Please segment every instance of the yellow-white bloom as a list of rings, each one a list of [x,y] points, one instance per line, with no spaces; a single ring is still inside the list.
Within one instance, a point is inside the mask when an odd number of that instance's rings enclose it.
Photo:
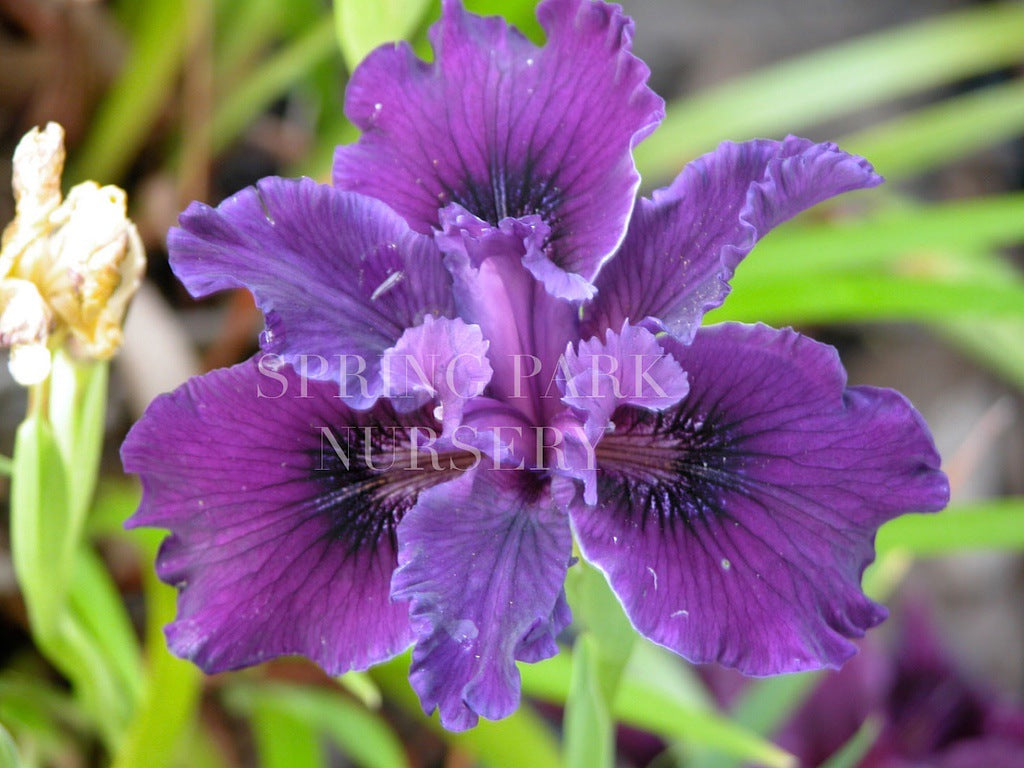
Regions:
[[[33,129],[21,140],[14,154],[13,184],[17,216],[4,231],[0,253],[0,346],[11,348],[9,366],[15,379],[25,385],[37,383],[49,375],[50,349],[67,342],[75,355],[104,360],[114,354],[122,343],[122,323],[128,303],[141,282],[145,267],[145,254],[134,224],[127,217],[125,192],[117,187],[85,182],[73,188],[64,201],[61,197],[60,182],[65,156],[62,127],[50,122],[44,130]]]

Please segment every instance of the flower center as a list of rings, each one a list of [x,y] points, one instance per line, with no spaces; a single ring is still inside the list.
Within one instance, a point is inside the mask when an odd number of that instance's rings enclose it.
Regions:
[[[487,180],[478,180],[466,177],[461,191],[448,190],[447,201],[458,203],[475,215],[494,226],[509,218],[520,218],[530,215],[539,215],[554,232],[559,219],[557,212],[562,201],[562,190],[556,185],[553,177],[536,177],[531,164],[526,164],[520,172],[510,172],[498,163],[492,161],[492,168]]]
[[[726,516],[722,498],[724,490],[741,486],[744,457],[729,436],[712,418],[691,413],[684,406],[665,413],[652,413],[629,407],[620,408],[614,416],[615,430],[601,439],[595,450],[599,476],[599,496],[603,501],[623,496],[624,508],[641,517],[641,526],[655,520],[660,527],[670,527],[680,523],[689,527],[706,518]]]
[[[481,460],[480,455],[471,451],[442,448],[436,445],[439,428],[403,425],[396,420],[320,428],[321,442],[319,450],[311,453],[312,474],[324,490],[317,498],[317,510],[330,518],[330,537],[348,542],[350,554],[375,546],[385,536],[396,546],[395,530],[404,515],[415,503],[420,492],[471,468]]]

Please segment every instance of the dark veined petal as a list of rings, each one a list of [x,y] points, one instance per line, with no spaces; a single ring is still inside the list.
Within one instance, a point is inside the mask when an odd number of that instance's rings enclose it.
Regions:
[[[571,536],[566,516],[553,509],[546,487],[534,473],[493,469],[485,464],[457,480],[421,493],[417,505],[406,515],[398,529],[400,567],[395,573],[391,592],[395,600],[407,601],[417,637],[410,680],[428,714],[437,707],[444,727],[457,731],[474,726],[480,716],[495,720],[511,714],[519,703],[520,679],[515,660],[536,661],[558,653],[554,638],[571,618],[561,590],[571,555]]]
[[[426,315],[451,315],[453,311],[449,277],[432,239],[411,231],[405,221],[377,200],[302,179],[266,178],[213,208],[195,202],[180,216],[180,227],[170,230],[168,244],[172,269],[195,297],[230,288],[245,287],[252,291],[268,322],[263,347],[312,377],[340,382],[339,394],[354,407],[367,407],[379,396],[379,356],[409,328],[420,323]]]
[[[353,412],[336,397],[337,386],[312,380],[304,384],[290,368],[261,368],[255,359],[193,379],[172,393],[158,397],[128,435],[121,452],[126,471],[141,475],[143,503],[127,525],[170,529],[156,563],[161,579],[179,588],[177,619],[166,628],[170,650],[211,672],[241,667],[283,654],[305,654],[331,674],[369,666],[406,648],[413,639],[406,606],[392,604],[388,592],[396,562],[396,526],[423,488],[452,477],[473,461],[473,452],[457,451],[440,454],[438,464],[410,449],[429,442],[428,427],[413,435],[409,426],[424,422],[423,414],[402,418],[383,402],[368,412]],[[421,471],[407,471],[414,462]]]
[[[336,150],[333,178],[336,185],[383,199],[423,233],[439,223],[439,209],[455,202],[494,226],[509,218],[539,215],[552,229],[542,257],[530,266],[553,289],[565,284],[554,269],[579,275],[589,283],[623,238],[639,181],[630,150],[653,130],[663,115],[663,101],[646,86],[649,68],[630,53],[633,25],[618,6],[592,0],[546,0],[537,10],[549,42],[539,49],[498,17],[482,18],[466,12],[457,0],[444,0],[441,21],[430,31],[436,62],[425,64],[403,43],[376,49],[354,72],[346,93],[346,114],[364,132],[358,143]]]
[[[690,340],[706,312],[720,305],[729,291],[728,283],[739,263],[768,231],[806,209],[841,193],[878,185],[882,179],[863,158],[847,154],[831,143],[816,144],[790,135],[785,141],[756,140],[737,144],[729,141],[687,165],[671,185],[638,203],[625,240],[617,255],[603,268],[596,281],[598,296],[586,312],[585,335],[598,335],[606,328],[618,329],[625,319],[638,324],[650,317],[654,328],[666,330],[684,343]]]
[[[571,514],[584,555],[605,571],[639,632],[696,662],[718,661],[748,674],[764,675],[839,665],[856,650],[850,640],[885,618],[885,610],[862,595],[858,581],[872,557],[877,526],[903,512],[940,510],[948,500],[948,485],[929,434],[920,416],[898,392],[866,387],[845,388],[845,375],[835,350],[792,332],[726,323],[699,331],[690,347],[668,342],[666,347],[690,375],[690,392],[678,407],[661,414],[622,408],[615,416],[616,430],[597,445],[598,505],[575,504]]]
[[[402,411],[414,410],[435,399],[439,403],[435,412],[444,427],[444,435],[449,435],[461,424],[465,402],[481,394],[492,377],[492,369],[486,355],[489,346],[478,326],[468,324],[458,318],[451,319],[427,316],[422,324],[406,331],[395,346],[385,351],[382,361],[382,369],[384,393]]]

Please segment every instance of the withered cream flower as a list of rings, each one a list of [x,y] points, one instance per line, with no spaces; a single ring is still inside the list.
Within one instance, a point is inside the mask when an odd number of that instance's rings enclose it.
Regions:
[[[76,185],[62,201],[60,183],[65,157],[64,132],[60,125],[51,122],[41,131],[36,127],[21,140],[14,154],[12,182],[16,204],[16,217],[4,230],[0,255],[0,346],[11,348],[9,367],[15,379],[25,386],[38,383],[49,375],[51,350],[67,342],[75,355],[96,359],[109,359],[122,344],[122,323],[128,303],[141,282],[145,267],[145,253],[135,226],[127,217],[125,192],[115,186],[101,186],[91,181]]]

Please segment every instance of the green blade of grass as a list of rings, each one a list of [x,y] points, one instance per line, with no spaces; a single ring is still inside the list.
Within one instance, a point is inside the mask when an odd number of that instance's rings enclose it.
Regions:
[[[384,720],[335,690],[280,684],[263,681],[260,685],[238,684],[229,689],[227,701],[235,711],[254,713],[267,728],[286,728],[289,721],[300,724],[304,732],[327,735],[350,760],[364,768],[401,768],[408,765],[401,743]],[[292,756],[303,755],[303,761],[288,762],[284,752],[285,762],[265,763],[266,768],[276,765],[284,767],[315,766],[319,764],[307,750]],[[290,739],[287,733],[274,735],[274,743],[265,745],[276,754],[283,753]]]
[[[428,0],[376,0],[371,4],[356,0],[334,0],[337,39],[350,73],[369,52],[381,44],[407,38],[416,28],[429,4]]]
[[[821,222],[805,217],[784,225],[760,242],[739,268],[738,279],[755,282],[767,277],[789,275],[806,271],[864,271],[882,268],[909,271],[947,271],[940,265],[962,264],[964,269],[989,270],[992,260],[988,251],[993,248],[1024,241],[1024,193],[1016,193],[922,206],[897,206],[861,219]],[[1003,274],[1012,275],[1016,270],[1004,268]]]
[[[683,163],[713,148],[723,139],[745,139],[756,135],[775,136],[801,129],[881,103],[1024,60],[1024,7],[1019,3],[1005,2],[985,5],[877,33],[799,57],[670,104],[666,120],[655,134],[637,148],[636,157],[642,174],[658,177],[676,173]]]
[[[1024,497],[1011,497],[966,504],[958,504],[938,514],[916,514],[904,515],[885,524],[879,531],[876,542],[876,548],[880,556],[895,551],[903,551],[916,556],[932,556],[979,549],[1017,551],[1024,550]]]
[[[134,768],[144,765],[148,768],[168,768],[173,765],[183,739],[192,729],[203,681],[202,672],[191,663],[172,656],[167,649],[162,628],[175,617],[177,590],[160,582],[151,568],[144,568],[144,593],[146,597],[147,617],[145,632],[145,646],[148,665],[145,694],[113,759],[112,768]],[[146,530],[132,532],[132,538],[143,545],[141,549],[146,555],[146,562],[152,562],[162,537],[161,532]]]
[[[1024,392],[1024,346],[1021,342],[1024,337],[1024,320],[1010,319],[983,319],[981,320],[959,320],[948,323],[943,323],[938,326],[940,332],[961,349],[1006,379],[1020,390]]]
[[[731,716],[734,722],[765,738],[773,736],[777,731],[805,701],[821,678],[820,673],[811,672],[776,676],[753,680],[744,688],[731,711]],[[690,768],[736,768],[742,763],[734,758],[706,750],[696,754]]]
[[[83,626],[96,640],[97,647],[105,659],[106,664],[133,709],[143,694],[143,676],[139,647],[125,606],[114,582],[100,557],[87,546],[80,549],[70,590],[70,608]]]
[[[908,176],[953,162],[981,149],[1018,136],[1024,131],[1024,77],[1004,84],[992,86],[957,97],[945,99],[935,105],[915,111],[864,131],[849,135],[839,141],[845,150],[867,157],[879,172],[891,180]]]
[[[74,182],[90,179],[112,182],[118,181],[129,167],[155,124],[167,100],[174,93],[173,84],[182,64],[182,53],[186,35],[186,0],[146,0],[137,4],[144,7],[139,14],[131,51],[118,79],[104,98],[92,120],[90,129],[69,166],[67,178]]]
[[[320,768],[323,764],[323,756],[317,732],[311,724],[290,714],[281,712],[272,706],[264,705],[255,705],[250,715],[253,733],[261,768]]]
[[[218,36],[214,52],[214,70],[218,84],[222,87],[227,84],[233,87],[249,62],[271,42],[279,31],[281,17],[288,9],[278,0],[247,0],[228,7],[223,2],[218,4],[217,28]]]
[[[598,643],[589,633],[585,633],[576,639],[573,650],[572,672],[563,721],[564,747],[566,768],[611,768],[614,764],[614,736],[607,707],[599,678],[598,663]]]
[[[621,682],[612,710],[614,720],[656,734],[669,741],[678,741],[688,746],[709,749],[745,762],[777,768],[792,768],[795,764],[795,757],[744,727],[731,721],[729,717],[711,708],[694,702],[693,697],[670,686],[661,685],[644,677],[627,675]],[[564,652],[557,656],[535,665],[520,665],[524,693],[539,699],[560,703],[565,703],[571,683],[572,663],[571,654]]]
[[[427,721],[434,730],[453,746],[476,757],[489,768],[522,768],[522,755],[529,755],[530,768],[562,768],[563,765],[557,741],[547,724],[527,705],[523,704],[511,716],[499,721],[489,721],[482,719],[476,727],[466,731],[455,733],[445,731],[440,725],[436,713]],[[411,713],[418,714],[422,712],[418,699],[408,682],[410,658],[408,653],[371,669],[370,673],[384,694],[385,698]],[[566,674],[562,703],[568,687],[568,674]]]
[[[821,766],[821,768],[856,768],[875,742],[882,729],[883,724],[878,718],[869,717],[846,743]]]
[[[24,768],[24,765],[19,755],[16,744],[11,736],[1,723],[0,725],[0,768]]]
[[[65,557],[64,534],[69,525],[68,496],[64,462],[57,439],[49,422],[37,414],[29,416],[16,430],[10,498],[10,529],[12,562],[25,603],[33,633],[38,643],[46,646],[48,637],[55,636],[74,562]]]
[[[722,307],[708,314],[707,322],[731,321],[762,322],[775,325],[893,320],[936,321],[976,317],[1021,318],[1024,313],[1024,287],[1015,282],[938,275],[834,274],[825,276],[804,273],[770,279],[750,280],[740,272],[734,281],[734,291]]]
[[[211,141],[214,154],[226,148],[258,114],[315,67],[335,54],[334,23],[329,15],[322,19],[276,54],[268,59],[218,105],[212,120]]]

